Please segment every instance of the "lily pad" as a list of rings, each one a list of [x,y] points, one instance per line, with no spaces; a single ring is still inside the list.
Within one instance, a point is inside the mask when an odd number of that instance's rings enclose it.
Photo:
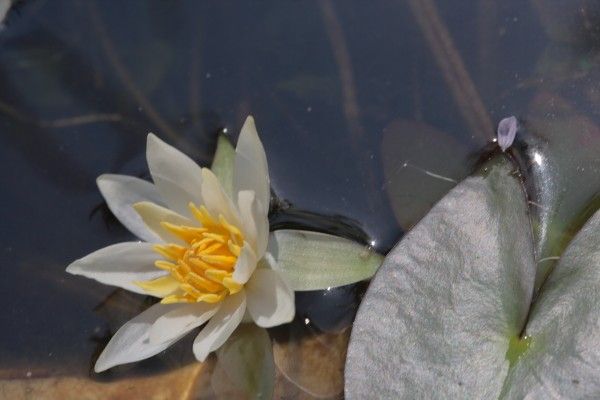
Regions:
[[[526,199],[521,185],[510,162],[502,157],[485,167],[483,174],[466,179],[446,195],[389,254],[374,279],[358,312],[348,352],[345,376],[347,398],[372,398],[375,392],[378,398],[483,398],[598,398],[600,394],[600,359],[599,336],[600,314],[594,306],[599,300],[600,271],[597,267],[600,259],[600,215],[596,214],[573,240],[540,292],[540,296],[529,314],[536,273],[533,238]]]
[[[504,398],[517,399],[528,397],[533,398],[600,398],[600,350],[598,346],[600,342],[600,314],[597,307],[600,301],[600,293],[598,289],[600,281],[600,213],[596,212],[574,239],[563,255],[556,268],[550,275],[532,311],[526,332],[531,342],[529,349],[510,372],[506,380]]]

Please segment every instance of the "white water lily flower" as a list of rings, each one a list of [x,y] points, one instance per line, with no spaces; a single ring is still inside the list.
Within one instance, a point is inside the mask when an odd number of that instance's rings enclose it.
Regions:
[[[118,330],[100,356],[95,366],[97,372],[122,364],[141,360],[159,353],[192,330],[206,323],[194,341],[193,352],[200,362],[224,343],[244,318],[253,320],[260,327],[271,327],[292,321],[295,313],[294,292],[267,249],[269,238],[268,212],[270,196],[270,186],[266,156],[252,117],[248,117],[241,131],[235,152],[232,199],[213,172],[206,168],[201,168],[187,156],[149,133],[147,141],[147,160],[154,184],[133,177],[118,175],[103,175],[98,178],[98,186],[115,216],[132,232],[145,242],[119,243],[94,252],[68,266],[67,272],[88,277],[103,283],[163,299],[131,320]]]

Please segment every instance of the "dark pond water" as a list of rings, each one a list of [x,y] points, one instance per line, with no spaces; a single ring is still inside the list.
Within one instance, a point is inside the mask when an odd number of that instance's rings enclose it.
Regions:
[[[355,237],[385,253],[453,184],[472,172],[478,159],[488,150],[497,122],[506,115],[518,115],[522,127],[516,148],[521,154],[537,221],[540,258],[554,256],[581,215],[598,207],[600,131],[600,2],[590,1],[491,1],[269,1],[259,2],[22,0],[10,11],[0,34],[0,222],[0,293],[4,310],[0,313],[0,370],[87,375],[94,357],[117,327],[147,306],[147,299],[65,274],[64,268],[73,260],[105,245],[131,239],[131,235],[111,218],[95,185],[95,177],[106,171],[147,177],[144,137],[151,130],[207,166],[211,161],[218,133],[226,130],[235,139],[246,114],[254,114],[267,153],[274,193],[280,200],[271,220],[279,227],[305,226]],[[319,329],[336,331],[348,326],[360,296],[360,288],[352,287],[326,293],[306,293],[298,297],[299,317],[312,319]],[[180,365],[192,361],[189,340],[158,357],[123,369],[115,375]]]

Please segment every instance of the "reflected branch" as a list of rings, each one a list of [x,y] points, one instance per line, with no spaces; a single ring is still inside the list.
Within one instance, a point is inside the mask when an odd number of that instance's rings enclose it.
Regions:
[[[360,111],[358,103],[350,56],[348,50],[341,25],[334,8],[330,0],[325,0],[317,3],[319,6],[326,30],[332,49],[334,57],[338,67],[341,84],[343,103],[343,108],[350,133],[357,143],[364,135],[364,129],[360,122]]]
[[[76,116],[72,117],[60,118],[54,120],[48,121],[42,121],[41,124],[42,127],[54,128],[63,128],[95,123],[114,122],[119,122],[123,120],[123,118],[120,114],[112,113],[95,113],[97,114],[92,114]]]
[[[354,149],[357,155],[361,160],[362,165],[367,166],[372,163],[364,149],[363,139],[365,130],[360,121],[360,109],[358,104],[356,87],[354,79],[351,60],[341,24],[331,1],[329,0],[324,0],[317,3],[321,12],[321,14],[338,69],[341,83],[341,88],[344,114]],[[377,188],[376,177],[374,172],[374,168],[367,167],[365,171],[370,187],[371,193],[376,193]],[[377,207],[372,196],[367,196],[368,205],[372,210]]]
[[[433,0],[406,0],[430,48],[446,82],[449,87],[461,113],[473,135],[482,139],[487,142],[493,138],[494,127],[486,108],[467,70],[447,28],[444,24]]]
[[[114,113],[99,113],[87,114],[76,116],[59,118],[51,120],[39,120],[32,116],[28,115],[0,99],[0,114],[4,114],[22,123],[37,126],[41,128],[66,128],[76,126],[96,123],[113,122],[120,122],[124,119],[120,114]]]
[[[181,137],[160,115],[151,103],[133,81],[129,73],[120,59],[107,33],[105,26],[97,9],[94,3],[88,2],[87,4],[92,23],[100,39],[102,47],[110,64],[118,77],[127,90],[143,108],[150,119],[157,127],[160,131],[174,141],[178,141]]]

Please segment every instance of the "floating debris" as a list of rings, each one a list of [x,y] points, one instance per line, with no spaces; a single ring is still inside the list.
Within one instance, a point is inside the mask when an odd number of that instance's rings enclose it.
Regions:
[[[501,120],[498,125],[497,134],[497,141],[503,152],[509,147],[511,146],[515,138],[518,128],[518,122],[515,116],[511,116]]]

